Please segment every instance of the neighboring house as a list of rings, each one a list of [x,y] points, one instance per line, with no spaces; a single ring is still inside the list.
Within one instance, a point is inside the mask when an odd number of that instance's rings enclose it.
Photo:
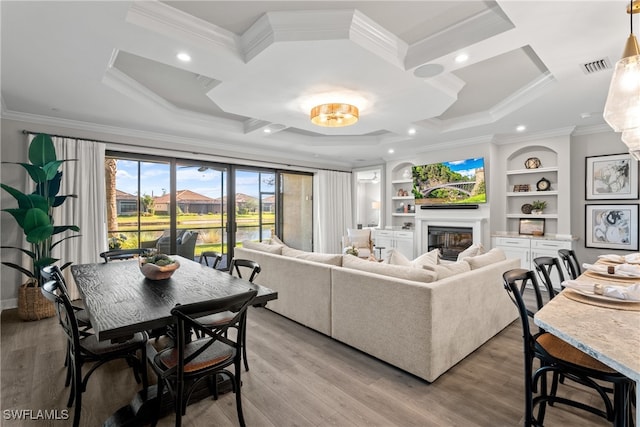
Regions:
[[[137,213],[138,207],[138,201],[136,196],[117,189],[116,190],[116,197],[117,215],[133,215]]]
[[[250,213],[257,212],[258,208],[258,198],[242,193],[236,193],[236,210],[239,212],[245,212]],[[274,209],[273,196],[269,196],[271,201],[267,203],[268,209],[265,206],[265,201],[263,201],[263,212],[272,212],[272,209]],[[214,199],[216,208],[218,209],[222,206],[226,204],[227,200],[226,196]],[[219,210],[213,212],[218,214]],[[269,198],[268,196],[265,200]]]
[[[176,199],[178,206],[183,213],[193,213],[198,214],[219,213],[220,211],[220,204],[216,204],[216,200],[190,190],[177,190]],[[158,214],[166,214],[169,212],[170,194],[166,194],[155,198],[155,209]]]
[[[275,213],[275,195],[271,195],[266,197],[262,200],[262,212]]]

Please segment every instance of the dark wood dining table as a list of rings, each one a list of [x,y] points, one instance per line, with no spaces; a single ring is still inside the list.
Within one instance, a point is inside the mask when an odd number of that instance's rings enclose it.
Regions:
[[[224,297],[254,289],[258,291],[254,306],[265,306],[268,301],[277,299],[278,293],[263,286],[251,283],[247,281],[179,256],[170,256],[180,262],[180,267],[169,279],[154,281],[145,278],[141,273],[137,259],[71,266],[71,272],[82,296],[85,307],[88,311],[92,326],[98,340],[107,340],[118,341],[127,339],[137,332],[157,330],[161,330],[174,323],[170,311],[177,304],[185,304]],[[136,394],[129,405],[119,409],[103,426],[134,426],[141,425],[148,421],[151,412],[155,407],[154,403],[156,391],[155,385]],[[197,400],[207,395],[209,391],[203,390],[202,397],[194,396],[191,400]]]
[[[137,259],[103,263],[72,265],[71,271],[82,297],[98,340],[113,340],[126,339],[137,332],[161,329],[173,323],[170,310],[178,304],[185,304],[219,298],[255,289],[258,293],[254,305],[265,305],[268,301],[277,299],[277,292],[263,286],[254,284],[221,271],[216,270],[180,256],[171,256],[180,263],[180,267],[169,279],[157,281],[146,279],[141,273]]]

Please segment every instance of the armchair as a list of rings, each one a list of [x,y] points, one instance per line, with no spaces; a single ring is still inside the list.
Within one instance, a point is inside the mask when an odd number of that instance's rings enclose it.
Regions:
[[[358,251],[358,257],[363,258],[369,258],[369,256],[373,254],[373,242],[371,236],[371,229],[352,229],[350,228],[346,230],[348,235],[342,236],[342,240],[343,254],[351,247],[355,247]]]
[[[187,230],[179,230],[177,238],[175,255],[179,255],[189,259],[193,260],[195,256],[195,247],[198,236],[198,232]],[[171,251],[170,246],[170,236],[164,236],[155,241],[155,247],[158,251],[160,253],[170,254]]]

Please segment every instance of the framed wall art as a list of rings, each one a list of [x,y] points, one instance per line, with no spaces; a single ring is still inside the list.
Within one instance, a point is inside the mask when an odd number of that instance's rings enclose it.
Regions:
[[[527,219],[521,218],[519,221],[519,234],[526,235],[533,235],[540,236],[544,235],[545,229],[545,218]]]
[[[638,251],[638,204],[626,204],[622,205],[586,205],[585,229],[585,247],[635,251]]]
[[[585,173],[586,191],[585,200],[601,200],[634,199],[638,199],[638,161],[633,158],[629,153],[624,154],[620,154],[586,157]]]

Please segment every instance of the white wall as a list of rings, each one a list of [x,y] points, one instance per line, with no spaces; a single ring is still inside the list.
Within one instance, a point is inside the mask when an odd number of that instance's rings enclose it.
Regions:
[[[596,201],[585,201],[585,167],[586,157],[602,155],[626,153],[629,149],[621,142],[620,134],[612,131],[603,131],[605,132],[576,136],[571,139],[571,162],[570,166],[572,187],[570,197],[571,209],[571,233],[579,238],[575,245],[576,254],[580,262],[590,263],[595,261],[598,255],[608,253],[629,254],[625,251],[617,251],[605,249],[585,248],[585,207],[586,203],[603,204],[611,203],[615,204],[638,203],[638,199],[632,200]]]
[[[27,137],[21,133],[23,128],[14,123],[7,123],[3,121],[1,126],[0,153],[1,162],[25,162],[27,158]],[[14,269],[1,264],[0,269],[0,299],[1,309],[17,306],[18,285],[26,281],[26,277]],[[15,221],[11,215],[3,212],[0,216],[0,239],[2,246],[23,246],[24,239],[22,231],[18,228]],[[24,191],[26,180],[26,173],[21,166],[1,164],[0,182]],[[22,263],[20,252],[13,250],[1,249],[0,256],[3,262],[9,262],[21,265]],[[0,207],[3,209],[17,207],[17,201],[2,189],[0,197]]]

